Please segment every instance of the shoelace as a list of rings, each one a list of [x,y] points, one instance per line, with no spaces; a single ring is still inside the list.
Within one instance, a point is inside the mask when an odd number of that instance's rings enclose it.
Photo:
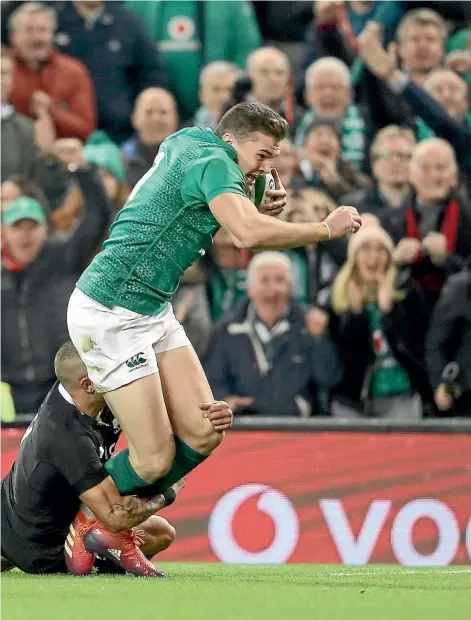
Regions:
[[[96,520],[90,520],[86,521],[79,521],[79,523],[75,526],[78,534],[82,537],[96,524]]]

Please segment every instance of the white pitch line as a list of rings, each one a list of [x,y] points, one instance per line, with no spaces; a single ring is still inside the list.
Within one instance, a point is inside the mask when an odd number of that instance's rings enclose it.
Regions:
[[[338,572],[328,573],[329,576],[336,577],[349,577],[351,576],[356,577],[364,575],[367,576],[390,575],[402,575],[422,574],[427,572],[427,569],[433,568],[435,567],[424,567],[424,569],[397,571],[397,572],[393,570],[389,571],[380,570],[376,571],[365,571],[360,569],[355,572],[355,568],[350,572]],[[445,574],[471,574],[471,569],[451,569],[449,570],[443,570],[433,571],[434,573]]]

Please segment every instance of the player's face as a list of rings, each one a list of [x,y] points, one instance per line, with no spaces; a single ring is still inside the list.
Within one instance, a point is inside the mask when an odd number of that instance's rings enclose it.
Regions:
[[[238,164],[244,173],[246,178],[247,189],[251,187],[255,181],[256,176],[269,172],[273,165],[273,159],[278,155],[278,145],[273,137],[257,132],[252,138],[239,142],[231,134],[227,134],[222,138],[232,145],[236,151],[238,156]]]

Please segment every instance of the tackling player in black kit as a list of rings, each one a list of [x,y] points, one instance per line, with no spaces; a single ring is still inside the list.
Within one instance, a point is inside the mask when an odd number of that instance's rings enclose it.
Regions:
[[[90,574],[96,559],[95,552],[112,562],[126,572],[147,576],[162,577],[166,575],[147,559],[171,545],[176,531],[164,518],[153,514],[173,502],[183,484],[182,480],[166,492],[149,499],[121,495],[103,465],[112,454],[121,432],[101,394],[97,393],[73,344],[69,341],[58,351],[55,361],[56,374],[59,380],[50,391],[22,440],[19,455],[1,486],[1,541],[2,571],[15,566],[27,573],[59,573]],[[209,416],[215,429],[222,432],[230,426],[233,417],[226,405]],[[106,544],[100,547],[100,537],[103,526],[108,529]],[[116,548],[111,548],[109,542],[113,537],[113,532],[120,532],[116,537]],[[100,531],[94,531],[93,523],[101,522]]]

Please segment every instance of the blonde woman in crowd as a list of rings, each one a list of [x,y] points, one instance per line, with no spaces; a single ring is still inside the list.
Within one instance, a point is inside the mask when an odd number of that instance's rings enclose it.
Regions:
[[[333,283],[331,298],[331,330],[339,347],[345,370],[344,377],[332,404],[332,414],[336,417],[354,417],[366,415],[384,418],[412,420],[422,416],[422,399],[429,400],[427,381],[423,368],[423,350],[426,307],[420,293],[413,288],[399,289],[397,283],[397,270],[392,259],[394,246],[391,238],[372,218],[363,229],[349,240],[347,260]]]

